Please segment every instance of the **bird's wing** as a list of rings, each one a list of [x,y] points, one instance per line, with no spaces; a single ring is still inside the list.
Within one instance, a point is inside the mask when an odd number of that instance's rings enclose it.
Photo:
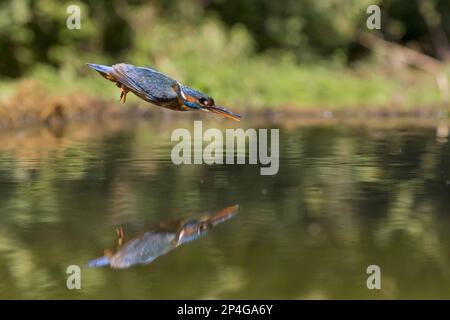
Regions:
[[[160,256],[175,248],[173,241],[175,237],[175,233],[146,232],[140,237],[134,239],[128,242],[115,254],[111,266],[118,268],[125,268],[137,264],[145,264],[151,262]]]
[[[178,95],[173,88],[179,85],[177,81],[153,69],[149,68],[137,67],[132,65],[121,63],[112,66],[113,70],[111,73],[116,80],[144,99],[153,102],[165,102],[177,99]]]

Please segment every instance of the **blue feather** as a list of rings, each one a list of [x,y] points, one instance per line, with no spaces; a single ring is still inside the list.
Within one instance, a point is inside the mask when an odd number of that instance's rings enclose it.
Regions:
[[[109,257],[103,256],[92,260],[87,263],[87,266],[91,268],[107,266],[110,265],[110,259],[108,258]]]
[[[99,72],[103,73],[108,74],[113,71],[113,68],[108,66],[100,65],[97,64],[87,63],[88,66],[94,69]]]

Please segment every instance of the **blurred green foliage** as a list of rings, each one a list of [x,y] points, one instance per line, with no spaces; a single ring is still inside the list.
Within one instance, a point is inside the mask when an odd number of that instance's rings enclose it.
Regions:
[[[17,0],[0,2],[0,77],[16,79],[23,77],[38,78],[49,87],[57,90],[83,87],[88,92],[113,92],[113,87],[84,76],[93,76],[84,65],[85,61],[108,64],[124,61],[138,65],[153,66],[184,82],[234,104],[255,105],[354,105],[359,104],[380,105],[392,102],[402,84],[380,72],[376,66],[365,73],[354,73],[348,64],[357,62],[369,52],[358,44],[358,35],[366,29],[367,5],[377,3],[384,9],[382,34],[387,38],[402,43],[411,42],[433,56],[443,58],[448,53],[449,5],[445,0],[423,1],[382,0],[282,1],[256,0],[245,1],[231,0],[188,1],[174,0],[141,1],[107,0],[93,1]],[[434,84],[427,79],[416,86],[399,90],[406,96],[403,100],[418,103],[431,103],[440,99]],[[81,30],[69,30],[66,26],[67,8],[71,3],[81,7]],[[378,62],[369,57],[368,61],[374,65]],[[9,89],[3,84],[0,88]]]

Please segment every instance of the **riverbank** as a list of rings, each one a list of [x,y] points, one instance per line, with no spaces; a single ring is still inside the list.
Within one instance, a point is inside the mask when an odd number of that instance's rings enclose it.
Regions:
[[[228,89],[212,84],[209,90],[198,87],[212,95],[217,101],[235,111],[243,114],[243,121],[259,119],[263,121],[295,122],[301,119],[322,119],[337,118],[370,120],[392,118],[422,118],[439,119],[446,118],[450,106],[444,103],[432,76],[422,72],[408,72],[392,78],[379,78],[380,74],[368,78],[367,71],[346,71],[342,74],[336,71],[328,70],[328,74],[323,74],[320,67],[316,71],[308,70],[309,77],[294,77],[287,72],[283,77],[283,82],[276,80],[269,82],[281,92],[275,93],[274,89],[263,91],[260,86],[267,85],[268,80],[251,78],[255,85],[253,95],[243,84],[242,95],[238,96],[239,87],[231,95],[227,93]],[[89,73],[77,79],[59,77],[55,71],[37,72],[20,81],[0,81],[0,130],[4,130],[42,124],[57,127],[63,126],[67,123],[90,120],[95,121],[119,118],[197,119],[202,117],[210,119],[221,118],[216,115],[205,114],[197,112],[181,113],[162,109],[151,105],[130,94],[125,105],[119,102],[119,92],[113,84],[100,78],[96,74]],[[295,81],[299,92],[294,93],[295,85]],[[297,70],[293,72],[299,76],[301,72]],[[247,82],[244,74],[243,83]]]

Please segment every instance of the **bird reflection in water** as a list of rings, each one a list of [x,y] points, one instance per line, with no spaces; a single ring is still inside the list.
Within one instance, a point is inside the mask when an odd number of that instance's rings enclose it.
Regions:
[[[164,222],[152,228],[140,235],[124,242],[124,235],[122,227],[117,230],[118,236],[118,247],[115,253],[106,249],[104,256],[95,259],[88,262],[88,267],[97,267],[108,266],[119,269],[126,268],[138,264],[147,264],[182,244],[192,241],[197,239],[219,224],[228,220],[238,213],[239,207],[237,204],[223,209],[211,215],[199,218],[182,219],[168,222]]]

